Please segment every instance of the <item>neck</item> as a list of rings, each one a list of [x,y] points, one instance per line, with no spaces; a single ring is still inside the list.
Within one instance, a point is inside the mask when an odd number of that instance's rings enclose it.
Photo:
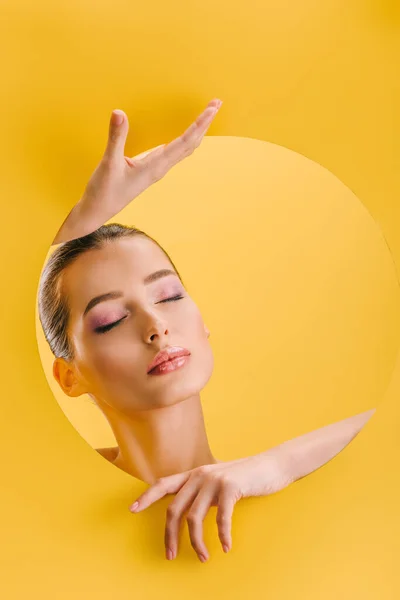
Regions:
[[[156,479],[195,468],[199,466],[218,462],[213,456],[208,443],[201,403],[199,395],[195,395],[183,401],[171,406],[143,411],[127,416],[116,411],[108,406],[100,406],[112,429],[118,444],[119,452],[114,464],[137,478],[150,484],[154,483]]]

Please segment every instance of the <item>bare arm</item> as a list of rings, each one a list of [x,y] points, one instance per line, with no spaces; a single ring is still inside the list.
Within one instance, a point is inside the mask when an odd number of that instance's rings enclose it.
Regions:
[[[225,552],[232,548],[232,517],[234,505],[243,497],[268,495],[280,491],[295,481],[313,472],[326,463],[341,451],[359,432],[375,412],[375,408],[368,411],[326,426],[285,442],[260,454],[236,460],[206,465],[184,472],[160,478],[139,496],[130,508],[133,513],[142,511],[167,494],[177,494],[168,508],[164,538],[167,558],[174,559],[178,554],[180,528],[185,514],[193,548],[202,562],[208,559],[208,551],[203,538],[203,521],[210,507],[214,505],[218,506],[217,517],[218,536]]]
[[[54,245],[62,243],[88,234],[94,231],[99,227],[98,220],[93,218],[90,210],[85,211],[84,195],[83,197],[71,210],[65,219],[51,244]]]
[[[371,410],[323,427],[287,441],[263,453],[267,456],[275,454],[281,462],[290,482],[300,479],[318,469],[329,461],[351,442],[373,415],[376,409]]]

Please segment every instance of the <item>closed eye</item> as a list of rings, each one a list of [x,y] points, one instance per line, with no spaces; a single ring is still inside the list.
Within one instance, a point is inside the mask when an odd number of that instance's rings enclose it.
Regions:
[[[100,334],[105,333],[117,325],[124,319],[127,317],[123,317],[117,321],[109,324],[105,326],[99,327],[94,329],[95,332]]]
[[[166,299],[159,302],[160,303],[168,302],[171,301],[175,301],[183,298],[184,297],[180,295],[176,295],[176,296],[169,298]]]
[[[126,318],[126,316],[125,316],[117,321],[116,321],[105,326],[99,327],[94,330],[97,333],[102,334],[107,332],[116,326]],[[172,301],[176,301],[180,299],[183,299],[184,297],[180,295],[178,295],[163,300],[158,303],[163,303]]]

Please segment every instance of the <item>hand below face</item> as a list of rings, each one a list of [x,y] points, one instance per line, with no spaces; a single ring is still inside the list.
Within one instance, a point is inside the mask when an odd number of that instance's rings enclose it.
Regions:
[[[170,561],[177,556],[179,534],[185,512],[191,543],[199,558],[204,563],[208,558],[208,552],[203,539],[203,522],[210,507],[218,505],[217,518],[218,534],[224,552],[228,552],[232,545],[231,533],[233,509],[236,503],[243,497],[268,495],[278,491],[292,483],[284,462],[277,451],[273,449],[269,452],[233,461],[201,466],[191,470],[159,479],[143,493],[131,507],[131,512],[140,512],[169,493],[177,495],[168,508],[165,533],[166,556]]]

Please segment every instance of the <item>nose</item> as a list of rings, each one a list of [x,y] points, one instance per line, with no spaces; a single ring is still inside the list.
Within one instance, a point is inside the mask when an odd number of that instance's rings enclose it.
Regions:
[[[152,343],[157,340],[161,340],[169,334],[167,323],[157,315],[150,313],[148,315],[146,323],[144,327],[144,339],[146,343]]]

